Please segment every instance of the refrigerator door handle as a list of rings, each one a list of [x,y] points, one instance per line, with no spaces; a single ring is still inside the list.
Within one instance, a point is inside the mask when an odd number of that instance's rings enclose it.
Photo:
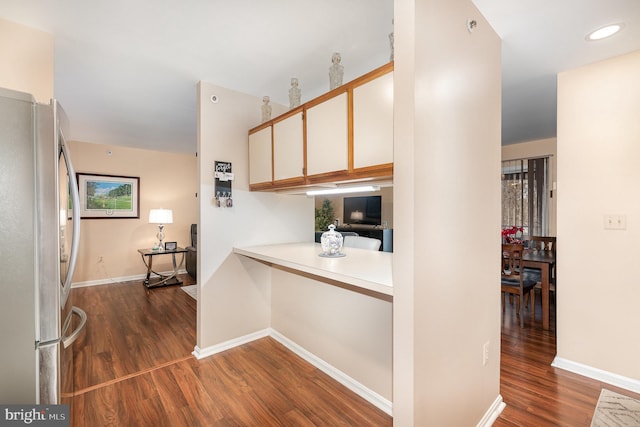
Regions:
[[[84,329],[86,325],[87,317],[86,312],[78,307],[73,306],[65,324],[64,331],[65,335],[63,336],[61,340],[64,348],[66,348],[72,344],[80,335]],[[76,315],[80,317],[80,323],[74,331],[70,335],[66,335],[66,331],[71,323],[71,319],[72,315]]]
[[[72,219],[72,238],[69,263],[67,274],[63,286],[63,297],[61,302],[63,307],[71,288],[73,276],[75,269],[75,265],[77,260],[80,234],[80,210],[79,191],[76,176],[66,144],[62,129],[59,129],[60,146],[66,166],[70,182],[70,188],[72,207],[74,213]]]

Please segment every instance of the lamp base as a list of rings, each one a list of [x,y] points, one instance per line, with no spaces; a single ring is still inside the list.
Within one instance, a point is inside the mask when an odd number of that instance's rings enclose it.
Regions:
[[[165,236],[163,232],[163,227],[164,227],[161,223],[159,226],[159,232],[157,233],[157,237],[159,241],[158,245],[154,246],[154,249],[155,251],[157,247],[159,252],[164,250],[163,241]]]

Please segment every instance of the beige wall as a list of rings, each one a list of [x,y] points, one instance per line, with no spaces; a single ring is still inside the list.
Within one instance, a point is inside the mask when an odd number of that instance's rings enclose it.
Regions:
[[[0,56],[1,60],[0,73],[0,87],[8,88],[33,94],[36,99],[40,102],[48,103],[53,96],[54,66],[54,40],[51,34],[5,20],[0,18]]]
[[[518,159],[523,159],[545,157],[549,157],[549,190],[552,190],[557,183],[557,138],[547,138],[549,139],[538,140],[502,146],[502,161]],[[557,235],[556,219],[557,205],[557,198],[558,194],[557,190],[553,190],[553,198],[547,193],[549,229],[547,234],[553,237]]]
[[[392,305],[391,298],[375,297],[279,270],[272,269],[272,328],[331,365],[390,402],[392,401]]]
[[[231,252],[234,246],[301,241],[313,241],[313,199],[302,195],[288,195],[248,191],[248,130],[260,123],[261,99],[201,81],[198,88],[198,134],[200,205],[200,224],[198,260],[198,281],[201,297],[198,301],[198,347],[203,350],[270,327],[271,303],[271,275],[269,267]],[[233,208],[218,208],[214,202],[213,164],[216,160],[231,162],[235,179],[233,183]],[[214,93],[218,96],[219,102],[214,104],[209,100]]]
[[[190,246],[190,224],[197,222],[197,161],[196,156],[73,141],[70,142],[71,156],[76,172],[140,177],[140,219],[82,219],[81,224],[81,236],[79,257],[74,279],[76,285],[112,282],[138,276],[147,271],[136,249],[151,248],[157,240],[158,225],[148,223],[149,209],[160,207],[173,210],[174,223],[164,226],[165,241],[177,241],[180,247]],[[172,269],[170,256],[154,258],[154,269],[165,271]]]
[[[394,83],[394,311],[394,426],[477,425],[499,398],[500,304],[496,258],[499,253],[500,211],[500,155],[501,77],[500,40],[470,1],[429,1],[395,0],[396,53]],[[479,21],[475,33],[469,34],[465,24],[470,17]],[[485,367],[482,362],[483,344],[489,342],[489,360]]]
[[[640,169],[637,162],[640,157],[640,51],[614,58],[560,74],[558,80],[558,187],[560,196],[558,200],[558,238],[563,242],[558,248],[558,277],[557,358],[624,377],[632,381],[636,391],[640,391],[640,344],[637,333],[640,328],[638,309],[640,294],[637,272],[640,231]],[[626,216],[626,230],[608,230],[604,228],[604,215],[619,214]]]

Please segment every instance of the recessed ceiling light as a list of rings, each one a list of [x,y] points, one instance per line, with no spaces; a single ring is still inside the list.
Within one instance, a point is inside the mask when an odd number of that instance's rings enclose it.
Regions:
[[[586,39],[590,41],[594,41],[603,39],[611,36],[617,33],[623,28],[623,24],[619,23],[617,24],[613,24],[602,27],[593,31],[587,35]]]

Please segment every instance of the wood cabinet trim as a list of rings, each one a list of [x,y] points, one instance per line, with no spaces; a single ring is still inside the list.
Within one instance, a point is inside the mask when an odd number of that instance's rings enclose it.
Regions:
[[[271,126],[271,168],[272,182],[250,184],[250,191],[269,191],[292,188],[328,182],[340,182],[370,178],[393,178],[393,163],[355,168],[354,139],[354,89],[384,75],[394,71],[394,62],[390,62],[341,86],[309,101],[267,122],[261,124],[249,130],[249,135]],[[307,113],[309,109],[345,93],[347,97],[347,127],[348,131],[347,142],[347,169],[311,175],[307,175],[308,169]],[[303,166],[300,177],[289,178],[275,181],[275,168],[274,157],[275,153],[274,130],[273,125],[294,115],[302,111],[303,129]]]
[[[251,134],[255,133],[268,127],[271,126],[272,123],[270,121],[261,124],[251,129],[250,129],[248,133]]]
[[[348,83],[352,89],[362,85],[377,78],[394,71],[394,62],[390,62],[366,74],[359,77]]]
[[[274,126],[272,125],[270,126],[271,132],[271,180],[273,183],[275,176],[275,152],[274,131]]]
[[[348,112],[348,125],[348,144],[347,148],[348,152],[348,168],[349,172],[352,172],[354,168],[354,110],[353,112],[354,104],[354,100],[353,87],[349,87],[348,92],[347,100],[348,104],[347,108]]]
[[[271,124],[275,124],[284,120],[285,120],[290,117],[302,112],[304,117],[304,108],[303,106],[299,106],[271,120]]]
[[[343,85],[314,99],[306,103],[305,104],[305,108],[308,109],[312,108],[329,100],[333,98],[341,95],[348,92],[348,86]]]

